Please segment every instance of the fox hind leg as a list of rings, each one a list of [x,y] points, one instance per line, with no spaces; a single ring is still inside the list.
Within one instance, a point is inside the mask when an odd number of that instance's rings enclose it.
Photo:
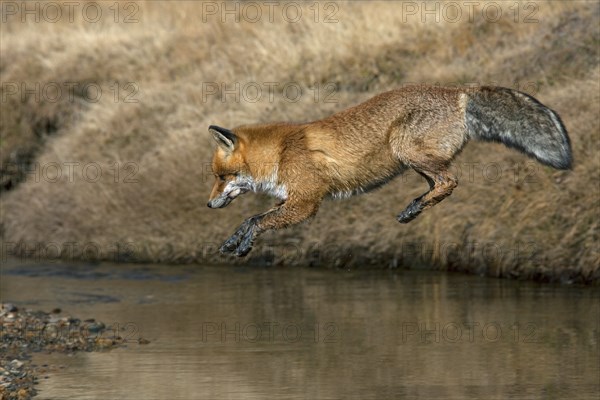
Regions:
[[[449,196],[457,185],[457,179],[445,169],[438,171],[432,169],[413,167],[418,173],[425,177],[430,187],[430,190],[412,201],[397,217],[399,223],[408,223],[418,216],[422,211],[433,206]]]

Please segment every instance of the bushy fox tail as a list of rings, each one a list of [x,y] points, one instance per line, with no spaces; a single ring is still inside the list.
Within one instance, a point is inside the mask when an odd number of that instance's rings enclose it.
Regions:
[[[558,114],[527,94],[511,89],[499,87],[481,87],[475,91],[469,92],[466,113],[466,122],[469,136],[480,140],[501,142],[509,147],[515,148],[537,159],[542,163],[558,169],[570,169],[572,165],[572,156],[570,142],[567,132]]]

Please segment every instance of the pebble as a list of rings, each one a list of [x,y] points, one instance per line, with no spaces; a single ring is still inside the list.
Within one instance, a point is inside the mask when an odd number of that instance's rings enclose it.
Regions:
[[[104,324],[105,323],[99,322],[100,323],[94,322],[93,319],[91,323],[87,325],[87,330],[91,333],[97,333],[102,331],[106,328]]]
[[[10,303],[5,303],[0,306],[0,315],[11,312],[14,312],[18,311],[17,307]]]

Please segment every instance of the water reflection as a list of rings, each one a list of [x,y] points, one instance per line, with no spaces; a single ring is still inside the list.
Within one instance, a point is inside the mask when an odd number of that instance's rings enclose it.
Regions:
[[[68,273],[73,266],[17,263],[4,268],[1,290],[3,300],[45,309],[59,307],[73,315],[96,318],[111,324],[132,341],[126,348],[104,353],[37,355],[36,362],[67,366],[54,372],[38,386],[40,399],[97,399],[114,398],[148,399],[317,398],[321,399],[444,398],[591,398],[599,393],[598,331],[600,291],[596,288],[565,287],[424,272],[398,271],[359,271],[178,266],[103,265],[78,266],[74,275]],[[149,345],[138,345],[139,335],[152,341]]]

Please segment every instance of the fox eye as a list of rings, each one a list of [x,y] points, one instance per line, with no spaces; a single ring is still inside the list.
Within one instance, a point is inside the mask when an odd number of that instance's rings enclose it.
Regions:
[[[218,175],[218,179],[221,181],[225,181],[225,175]]]

